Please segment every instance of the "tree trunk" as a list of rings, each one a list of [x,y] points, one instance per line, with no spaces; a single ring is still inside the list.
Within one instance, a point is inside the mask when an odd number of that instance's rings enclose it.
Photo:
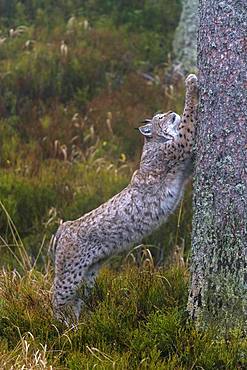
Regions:
[[[247,82],[246,78],[247,46],[246,32],[247,28],[247,8],[246,1],[234,0],[221,1],[215,0],[199,0],[199,14],[200,20],[198,40],[198,61],[200,92],[197,135],[196,140],[196,154],[194,192],[194,208],[192,242],[192,260],[191,271],[192,275],[188,307],[191,317],[195,319],[199,326],[205,327],[216,323],[222,331],[238,326],[247,329],[247,154],[247,128],[246,124],[247,110]]]
[[[196,67],[197,53],[197,42],[198,20],[198,0],[183,0],[183,7],[180,19],[179,24],[176,31],[173,43],[173,50],[175,58],[175,72],[177,67],[178,71],[183,74],[187,74],[191,72],[195,72]]]

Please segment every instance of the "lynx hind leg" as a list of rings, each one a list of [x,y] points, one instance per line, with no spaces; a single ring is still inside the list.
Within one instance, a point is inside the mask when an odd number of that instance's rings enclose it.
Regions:
[[[85,284],[84,297],[87,298],[90,294],[95,284],[95,281],[98,274],[98,272],[101,266],[101,263],[99,262],[97,263],[95,263],[89,267],[90,268],[86,271],[85,278]]]
[[[81,299],[78,294],[80,286],[80,284],[76,284],[69,276],[69,284],[67,279],[65,280],[58,278],[55,279],[53,290],[53,309],[55,318],[69,325],[69,323],[73,322],[77,322],[79,318],[81,305]]]
[[[58,254],[56,261],[56,267],[54,283],[53,288],[53,305],[54,315],[58,320],[63,321],[78,321],[80,313],[82,301],[81,299],[84,280],[85,274],[88,268],[88,264],[84,263],[83,266],[80,263],[77,258],[71,258],[62,254],[60,255]]]
[[[85,299],[90,295],[91,291],[94,286],[97,274],[100,267],[100,263],[95,263],[83,269],[78,269],[78,273],[74,275],[72,271],[70,275],[64,277],[58,276],[55,279],[53,293],[53,302],[54,314],[57,319],[66,323],[67,324],[74,321],[78,322],[80,316],[81,310],[85,302]],[[76,279],[79,275],[80,280]]]

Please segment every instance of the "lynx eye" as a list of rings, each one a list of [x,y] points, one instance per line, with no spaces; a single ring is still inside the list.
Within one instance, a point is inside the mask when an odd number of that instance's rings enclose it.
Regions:
[[[164,143],[168,142],[170,139],[166,137],[160,136],[159,137],[159,142]]]
[[[164,134],[166,135],[158,135],[159,139],[159,142],[165,143],[171,140],[172,138],[173,140],[173,136],[169,134]]]

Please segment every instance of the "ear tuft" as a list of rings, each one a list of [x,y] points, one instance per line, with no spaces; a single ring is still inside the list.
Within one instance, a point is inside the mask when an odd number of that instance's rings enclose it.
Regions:
[[[139,127],[139,131],[146,137],[152,137],[152,124],[150,123],[147,124]]]

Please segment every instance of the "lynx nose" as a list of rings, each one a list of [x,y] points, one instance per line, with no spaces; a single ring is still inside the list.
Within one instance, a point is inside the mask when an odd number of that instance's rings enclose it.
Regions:
[[[172,113],[171,122],[174,126],[178,126],[180,123],[181,119],[179,115],[175,113]]]
[[[172,115],[172,123],[175,123],[176,118],[176,114],[174,112]]]

